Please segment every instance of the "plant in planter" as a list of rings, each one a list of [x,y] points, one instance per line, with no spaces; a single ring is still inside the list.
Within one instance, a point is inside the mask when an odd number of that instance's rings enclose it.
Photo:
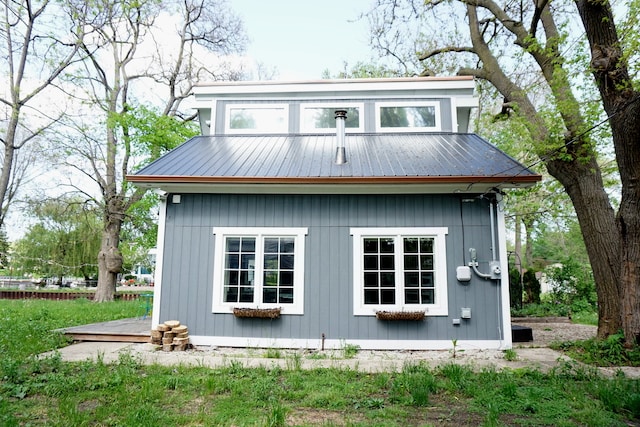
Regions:
[[[233,311],[234,316],[240,318],[263,318],[276,319],[280,317],[281,312],[281,308],[262,308],[264,309],[256,308],[241,308],[235,307]]]

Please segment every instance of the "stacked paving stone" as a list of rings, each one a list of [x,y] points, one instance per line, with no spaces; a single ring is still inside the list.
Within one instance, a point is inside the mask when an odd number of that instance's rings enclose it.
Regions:
[[[189,346],[189,333],[186,325],[181,325],[178,320],[170,320],[160,324],[159,324],[157,328],[151,331],[151,343],[162,348],[163,351],[185,351]]]

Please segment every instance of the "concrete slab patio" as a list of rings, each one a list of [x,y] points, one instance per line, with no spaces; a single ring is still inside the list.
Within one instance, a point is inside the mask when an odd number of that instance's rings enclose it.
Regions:
[[[64,361],[72,362],[101,360],[105,363],[117,362],[122,355],[127,355],[135,358],[143,364],[157,364],[167,366],[190,366],[214,368],[228,366],[233,363],[238,363],[245,367],[256,367],[289,369],[294,368],[308,369],[337,367],[369,372],[398,372],[407,364],[416,363],[424,363],[433,368],[452,363],[469,366],[477,370],[488,368],[494,368],[498,370],[531,368],[547,372],[565,362],[571,362],[571,359],[556,351],[545,347],[535,348],[528,347],[515,349],[518,358],[512,361],[506,360],[502,351],[490,350],[469,350],[457,353],[454,359],[452,351],[360,351],[352,358],[344,358],[339,349],[320,353],[298,350],[281,350],[278,358],[267,358],[268,351],[261,349],[240,349],[201,347],[186,351],[162,352],[149,344],[114,342],[82,342],[57,350]],[[620,368],[628,378],[640,378],[640,368]],[[606,376],[616,375],[618,368],[600,368],[601,373]]]
[[[67,328],[62,330],[79,342],[57,350],[64,361],[76,362],[89,360],[94,361],[101,360],[106,363],[116,362],[123,354],[132,356],[144,364],[198,366],[214,368],[228,366],[232,363],[240,363],[246,367],[279,367],[285,369],[295,367],[306,369],[333,367],[355,369],[366,372],[399,371],[408,363],[425,363],[432,367],[453,363],[470,366],[477,370],[492,367],[498,370],[532,368],[546,372],[572,360],[568,357],[548,347],[550,340],[584,339],[595,334],[595,328],[556,321],[542,324],[530,323],[534,330],[534,340],[527,343],[514,343],[515,360],[506,360],[504,351],[494,350],[459,350],[454,354],[452,350],[436,351],[360,351],[352,358],[345,358],[340,350],[315,351],[301,350],[278,350],[279,358],[267,358],[274,353],[270,349],[198,347],[185,351],[163,352],[148,343],[151,324],[150,319],[138,318]],[[619,367],[613,368],[598,368],[603,375],[611,377],[620,372],[631,378],[640,378],[640,368]]]

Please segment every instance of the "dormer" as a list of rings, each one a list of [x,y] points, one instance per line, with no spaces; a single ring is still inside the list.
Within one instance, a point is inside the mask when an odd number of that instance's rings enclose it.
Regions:
[[[454,132],[459,133],[468,132],[471,109],[478,106],[478,98],[474,96],[474,82],[472,77],[418,77],[412,78],[325,80],[302,82],[261,81],[255,82],[224,82],[197,86],[194,91],[202,135],[303,134],[322,134],[335,133],[334,110],[341,109],[347,110],[346,133]]]

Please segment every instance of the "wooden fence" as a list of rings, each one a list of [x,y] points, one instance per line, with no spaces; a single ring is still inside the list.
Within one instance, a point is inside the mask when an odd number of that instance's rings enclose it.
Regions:
[[[70,300],[84,298],[91,300],[95,297],[95,292],[67,292],[61,291],[53,292],[33,290],[0,290],[0,299],[10,299],[14,300],[21,299],[35,299],[58,300]],[[127,301],[140,299],[141,293],[121,293],[117,292],[115,295],[115,299],[120,300],[127,300]]]

